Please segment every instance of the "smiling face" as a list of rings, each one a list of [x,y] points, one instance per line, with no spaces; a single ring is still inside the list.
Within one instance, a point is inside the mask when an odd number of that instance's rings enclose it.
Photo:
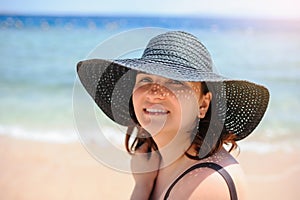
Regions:
[[[150,133],[155,141],[164,145],[170,141],[179,133],[188,133],[193,131],[198,121],[201,116],[200,109],[205,99],[201,92],[201,82],[183,82],[144,73],[137,73],[136,81],[133,93],[133,102],[135,114],[141,126]]]

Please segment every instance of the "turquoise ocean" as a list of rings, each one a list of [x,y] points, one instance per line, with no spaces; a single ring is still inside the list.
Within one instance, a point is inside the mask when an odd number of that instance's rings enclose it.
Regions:
[[[72,104],[74,82],[76,81],[76,63],[80,60],[85,59],[92,50],[108,38],[116,34],[137,28],[150,27],[157,27],[190,32],[197,36],[207,47],[212,55],[216,69],[225,76],[240,79],[250,80],[265,85],[270,91],[271,97],[269,107],[261,123],[250,137],[246,139],[243,148],[262,152],[277,150],[293,151],[300,148],[300,88],[300,21],[277,20],[241,19],[231,19],[196,17],[145,17],[123,16],[24,16],[0,15],[0,134],[26,139],[65,143],[78,140]]]

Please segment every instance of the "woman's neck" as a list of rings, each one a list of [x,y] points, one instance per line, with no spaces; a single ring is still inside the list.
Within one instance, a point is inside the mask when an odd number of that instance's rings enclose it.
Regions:
[[[179,162],[183,161],[181,160],[190,159],[185,155],[187,151],[190,155],[196,155],[193,146],[191,146],[191,142],[189,137],[184,139],[182,139],[179,141],[175,139],[171,142],[164,146],[158,146],[159,151],[162,159],[161,162],[161,168],[167,167],[168,166],[172,163]]]

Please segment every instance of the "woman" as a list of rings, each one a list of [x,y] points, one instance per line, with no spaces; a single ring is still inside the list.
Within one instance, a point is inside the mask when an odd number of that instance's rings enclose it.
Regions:
[[[193,35],[179,31],[172,31],[157,36],[150,40],[141,59],[126,59],[113,61],[98,59],[89,60],[78,63],[77,70],[82,83],[104,113],[111,119],[117,123],[128,127],[126,138],[126,148],[132,156],[131,165],[136,184],[132,193],[131,199],[243,199],[245,195],[241,169],[237,161],[230,155],[230,151],[237,147],[236,141],[243,139],[251,133],[262,119],[268,104],[269,94],[265,87],[246,81],[227,79],[213,72],[212,68],[213,64],[209,53],[202,43]],[[229,145],[229,149],[225,150],[223,145]]]

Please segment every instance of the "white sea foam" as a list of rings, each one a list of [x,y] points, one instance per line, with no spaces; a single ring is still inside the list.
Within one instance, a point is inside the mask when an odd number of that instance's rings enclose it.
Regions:
[[[68,143],[78,141],[78,137],[75,131],[76,130],[31,130],[25,129],[21,127],[15,126],[1,126],[0,124],[0,135],[3,135],[12,137],[20,139],[48,142],[55,143]]]

